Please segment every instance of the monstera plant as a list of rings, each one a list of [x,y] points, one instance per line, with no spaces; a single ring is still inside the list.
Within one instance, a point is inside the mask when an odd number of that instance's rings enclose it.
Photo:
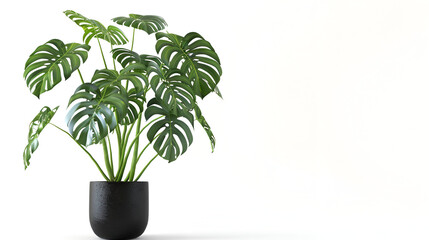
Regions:
[[[81,83],[70,97],[66,119],[68,131],[50,122],[58,108],[43,107],[30,124],[28,143],[24,151],[24,163],[26,169],[30,164],[30,158],[39,145],[38,137],[47,125],[52,125],[68,135],[89,157],[93,161],[105,180],[109,182],[128,182],[137,181],[152,161],[159,156],[169,162],[174,161],[187,150],[193,141],[192,129],[196,123],[202,126],[210,140],[212,152],[215,146],[215,138],[198,105],[207,95],[213,92],[221,97],[218,85],[222,71],[219,57],[210,43],[196,32],[190,32],[183,36],[163,31],[168,23],[160,16],[131,14],[127,17],[117,17],[112,20],[117,24],[132,28],[131,48],[116,47],[130,42],[123,31],[114,25],[106,27],[98,21],[87,18],[76,12],[68,10],[63,13],[83,30],[83,43],[65,43],[58,39],[52,39],[37,47],[25,64],[24,78],[31,93],[38,98],[43,94],[54,89],[57,84],[68,84],[63,82],[74,76]],[[141,30],[150,35],[155,33],[156,41],[155,49],[159,56],[138,53],[133,50],[136,30]],[[89,51],[95,47],[101,52],[100,66],[92,76],[83,76],[79,69],[87,60]],[[86,148],[94,144],[101,144],[104,152],[104,169]],[[156,153],[139,173],[136,168],[144,151],[151,145]],[[105,41],[111,46],[108,50],[112,61],[109,65],[100,41]],[[129,172],[124,172],[129,163]],[[140,139],[146,134],[147,140]]]

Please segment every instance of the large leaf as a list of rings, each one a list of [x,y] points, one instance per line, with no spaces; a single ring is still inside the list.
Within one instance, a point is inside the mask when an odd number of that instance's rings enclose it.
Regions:
[[[111,25],[106,28],[103,24],[95,20],[87,18],[80,14],[71,10],[67,10],[63,13],[73,21],[79,26],[83,28],[84,32],[83,39],[86,44],[90,44],[89,43],[93,37],[97,38],[102,39],[114,45],[118,45],[127,44],[128,40],[125,35],[120,29],[116,27]]]
[[[119,123],[127,125],[132,123],[136,121],[139,113],[143,111],[143,104],[145,100],[144,95],[144,88],[143,83],[148,84],[146,77],[142,73],[136,72],[131,72],[133,66],[138,67],[134,65],[130,65],[129,68],[124,69],[119,73],[114,70],[104,69],[96,71],[92,79],[92,83],[96,85],[102,92],[107,88],[116,88],[120,92],[124,91],[121,82],[124,81],[129,81],[133,86],[127,94],[128,104],[128,108],[126,114],[121,122]]]
[[[120,25],[124,25],[129,27],[133,27],[133,28],[142,30],[149,34],[163,30],[167,25],[166,21],[161,17],[159,16],[151,15],[147,15],[129,14],[129,17],[117,17],[112,20]]]
[[[67,125],[72,136],[81,144],[87,146],[98,142],[108,135],[107,134],[115,128],[117,124],[117,118],[119,122],[126,115],[128,104],[127,96],[124,90],[120,91],[116,88],[106,88],[103,92],[95,85],[90,83],[86,83],[79,86],[69,100],[69,106],[74,103],[73,107],[69,111],[66,117]]]
[[[171,162],[177,159],[179,155],[183,154],[191,144],[193,140],[191,129],[189,127],[182,119],[186,119],[193,125],[193,115],[185,111],[179,110],[177,114],[172,114],[167,105],[156,98],[154,98],[149,101],[148,106],[145,112],[145,118],[147,120],[156,115],[161,115],[162,117],[153,123],[148,131],[147,136],[150,142],[154,141],[153,146],[156,152],[162,157],[170,162]]]
[[[38,147],[39,144],[38,139],[39,136],[42,131],[51,120],[55,114],[58,108],[58,106],[52,110],[48,107],[46,106],[41,109],[41,110],[31,122],[29,127],[28,142],[28,143],[24,150],[23,156],[25,169],[30,165],[29,159],[30,161],[31,156]]]
[[[209,125],[202,114],[200,109],[198,105],[195,105],[194,108],[195,113],[197,121],[199,122],[207,134],[209,138],[211,145],[212,152],[214,152],[215,144],[216,144],[216,140],[212,131]]]
[[[203,38],[200,34],[193,32],[189,33],[184,37],[174,34],[161,32],[156,34],[157,41],[156,46],[156,51],[161,54],[161,60],[171,68],[180,68],[182,71],[191,81],[195,94],[203,98],[211,92],[215,92],[220,94],[220,91],[216,88],[222,74],[221,64],[218,56],[211,44]]]
[[[64,44],[61,40],[53,39],[44,44],[36,48],[36,49],[30,56],[25,65],[24,78],[26,79],[26,83],[32,93],[38,97],[43,93],[50,90],[64,78],[66,80],[70,77],[72,73],[80,67],[80,64],[86,61],[90,47],[90,45],[74,43]]]
[[[173,114],[177,114],[178,109],[188,111],[193,108],[196,100],[195,95],[192,89],[190,81],[187,77],[181,75],[181,71],[177,69],[169,69],[161,68],[158,64],[152,63],[148,69],[148,73],[151,78],[151,86],[154,91],[157,98],[167,104],[168,108]]]

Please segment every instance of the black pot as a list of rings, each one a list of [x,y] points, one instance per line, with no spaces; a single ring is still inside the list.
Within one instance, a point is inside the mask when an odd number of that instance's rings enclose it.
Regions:
[[[90,202],[89,206],[90,220],[91,227],[97,236],[104,239],[131,239],[139,237],[145,231],[148,221],[148,206],[149,202],[148,195],[148,182],[90,182]]]

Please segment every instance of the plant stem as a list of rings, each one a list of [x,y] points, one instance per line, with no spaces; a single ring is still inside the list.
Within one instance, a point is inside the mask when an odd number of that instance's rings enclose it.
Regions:
[[[121,181],[125,169],[127,162],[127,158],[128,160],[129,155],[134,144],[137,140],[141,134],[145,129],[147,127],[152,123],[163,116],[161,116],[159,117],[154,119],[145,125],[142,130],[138,133],[132,142],[131,142],[127,152],[124,158],[121,168],[119,172],[119,175],[117,175],[116,181]],[[125,150],[124,148],[123,150]]]
[[[105,69],[108,69],[105,59],[101,45],[99,39],[97,38],[98,43],[100,50],[103,60],[105,67]]]
[[[83,79],[82,75],[79,69],[76,70],[78,71],[82,84],[84,84],[85,83]]]
[[[114,69],[116,71],[115,59],[112,57]],[[111,43],[111,49],[113,52],[113,46]]]
[[[132,40],[131,51],[133,51],[134,41],[135,32],[135,28],[133,28],[133,33]]]
[[[108,133],[107,137],[109,145],[110,159],[110,163],[113,174],[114,173],[114,169],[113,160],[112,148],[110,138]]]
[[[138,181],[141,176],[145,171],[147,168],[152,162],[159,154],[156,154],[147,164],[137,177],[134,181],[136,181],[134,182]]]
[[[130,181],[133,181],[134,176],[135,172],[135,168],[136,168],[138,152],[139,142],[139,138],[137,138],[136,142],[135,142],[133,155],[130,172],[129,173],[129,177]],[[136,136],[140,130],[140,128],[142,117],[142,113],[140,113],[138,118],[137,121]]]
[[[110,181],[113,181],[114,178],[112,169],[110,165],[109,154],[107,147],[107,144],[105,138],[103,138],[102,141],[104,156],[106,168],[109,175]]]
[[[110,181],[99,165],[92,155],[80,144],[66,131],[56,125],[52,123],[48,123],[65,133],[71,138],[72,138],[75,143],[79,145],[87,154],[92,160],[97,167],[101,174],[102,174],[106,181]]]
[[[153,141],[151,142],[149,142],[143,149],[140,153],[137,158],[137,163],[135,164],[137,164],[140,158],[144,152],[147,148]],[[158,137],[161,133],[156,136],[155,137],[153,140],[157,139]]]

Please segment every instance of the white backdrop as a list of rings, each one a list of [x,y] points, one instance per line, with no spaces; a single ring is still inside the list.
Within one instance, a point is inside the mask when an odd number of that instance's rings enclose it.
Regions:
[[[429,239],[429,161],[429,107],[429,1],[406,0],[246,1],[183,1],[11,1],[1,9],[1,48],[2,84],[0,125],[2,129],[1,152],[0,239],[96,239],[90,228],[88,218],[88,195],[89,181],[103,179],[90,160],[67,136],[52,127],[47,127],[41,135],[39,148],[31,160],[31,166],[24,172],[22,152],[27,140],[28,124],[43,105],[62,105],[52,122],[65,127],[64,119],[68,97],[80,83],[77,74],[37,100],[28,90],[22,76],[25,60],[36,47],[53,38],[58,38],[66,42],[81,42],[82,30],[62,14],[63,10],[71,9],[109,25],[111,18],[132,13],[161,15],[169,23],[168,31],[182,35],[192,31],[198,32],[213,44],[221,59],[224,72],[219,85],[224,97],[208,96],[202,107],[217,139],[216,151],[211,155],[208,138],[198,125],[195,129],[195,141],[187,153],[172,164],[158,158],[150,167],[142,179],[150,182],[150,220],[143,239],[153,240],[184,239]],[[97,45],[93,45],[89,59],[81,68],[85,78],[89,79],[96,68],[103,68]],[[139,32],[136,36],[136,52],[155,54],[155,37]],[[101,147],[90,147],[91,152],[101,152]],[[130,28],[120,27],[131,38]]]

